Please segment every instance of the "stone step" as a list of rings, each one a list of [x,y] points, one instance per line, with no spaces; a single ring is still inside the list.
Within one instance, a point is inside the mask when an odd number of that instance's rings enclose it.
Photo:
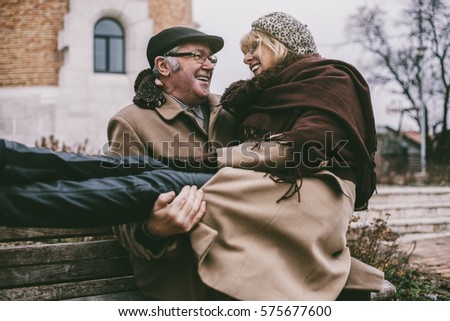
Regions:
[[[450,231],[450,218],[429,218],[425,219],[421,218],[407,220],[388,220],[387,226],[391,228],[395,232],[401,235],[405,235],[413,233],[440,233]]]
[[[421,235],[427,235],[450,232],[450,187],[424,186],[377,186],[377,192],[371,199],[369,203],[369,208],[367,211],[355,212],[355,216],[359,217],[359,221],[353,224],[370,224],[375,219],[380,218],[387,219],[388,225],[392,230],[398,233],[403,237],[417,238]]]
[[[412,234],[431,234],[446,233],[450,233],[450,217],[438,217],[436,218],[413,218],[408,220],[402,219],[398,220],[390,218],[387,221],[387,226],[397,233],[402,237]],[[350,225],[352,226],[363,225],[367,222],[359,221]],[[371,223],[368,220],[367,223]]]
[[[436,201],[422,202],[410,201],[412,202],[392,203],[369,203],[369,207],[368,211],[359,212],[361,217],[366,217],[370,218],[384,216],[389,213],[391,217],[397,219],[423,218],[446,217],[450,217],[450,201]]]
[[[413,233],[401,235],[399,239],[399,242],[403,244],[407,245],[414,241],[420,241],[439,238],[450,237],[450,231],[442,231],[444,232],[423,233]]]
[[[405,186],[407,187],[383,186],[379,186],[376,193],[371,197],[370,204],[402,203],[413,202],[427,202],[450,201],[450,187],[435,187],[431,186],[417,187]]]

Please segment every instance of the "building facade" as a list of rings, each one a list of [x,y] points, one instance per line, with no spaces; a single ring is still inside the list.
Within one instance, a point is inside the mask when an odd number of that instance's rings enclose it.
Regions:
[[[164,28],[177,25],[193,26],[191,0],[2,0],[0,10],[0,137],[32,145],[42,137],[53,135],[66,144],[75,146],[89,139],[88,148],[93,152],[99,151],[107,144],[106,129],[109,118],[119,110],[130,103],[134,94],[133,85],[137,74],[148,66],[146,58],[146,48],[149,37]]]
[[[420,132],[410,132],[412,131],[399,132],[387,126],[377,126],[378,150],[376,154],[377,173],[380,178],[389,176],[394,174],[403,175],[420,172],[420,149],[421,141]]]

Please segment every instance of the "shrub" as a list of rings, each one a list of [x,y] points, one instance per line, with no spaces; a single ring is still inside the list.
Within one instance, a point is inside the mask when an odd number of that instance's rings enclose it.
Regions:
[[[410,259],[414,251],[416,243],[414,242],[410,249],[403,250],[399,241],[399,235],[391,230],[387,225],[389,214],[386,220],[377,217],[370,224],[366,225],[357,224],[359,218],[354,215],[347,234],[348,243],[352,256],[364,262],[381,270],[385,273],[385,278],[389,281],[396,287],[398,300],[419,300],[423,301],[432,300],[441,300],[445,301],[450,300],[450,286],[448,281],[441,276],[424,271],[414,267],[410,264]]]
[[[41,137],[40,140],[35,142],[35,146],[37,147],[48,148],[54,151],[71,152],[81,154],[86,154],[87,147],[88,143],[88,139],[85,139],[83,144],[79,144],[73,147],[67,146],[64,142],[60,143],[60,140],[56,139],[53,135],[49,135],[48,139],[45,137]]]

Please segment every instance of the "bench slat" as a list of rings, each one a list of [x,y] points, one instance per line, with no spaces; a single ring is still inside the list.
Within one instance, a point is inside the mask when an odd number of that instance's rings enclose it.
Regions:
[[[112,257],[123,257],[128,256],[127,251],[114,239],[104,240],[83,242],[52,244],[37,244],[22,246],[0,247],[0,267],[15,267],[13,266],[23,267],[24,265],[39,264],[70,261],[85,259]]]
[[[0,227],[0,258],[0,300],[144,300],[143,296],[137,289],[127,251],[113,238],[111,226],[96,228],[53,229],[39,228],[12,228]],[[93,240],[89,237],[101,237],[101,240]]]
[[[110,226],[106,227],[90,228],[58,229],[34,228],[14,228],[0,227],[0,242],[18,241],[31,240],[38,240],[52,238],[59,238],[78,237],[91,236],[112,235],[112,230]]]
[[[46,264],[17,267],[12,267],[4,268],[0,274],[0,288],[27,286],[42,284],[49,284],[61,282],[69,282],[77,280],[85,280],[101,278],[112,277],[127,275],[131,275],[132,271],[128,257],[123,257],[119,258],[97,258],[85,260]]]
[[[108,294],[93,296],[85,297],[81,297],[70,300],[73,301],[142,301],[147,300],[143,297],[142,293],[137,290],[133,291],[132,291],[117,293]]]
[[[28,300],[32,301],[41,300],[68,300],[75,299],[79,297],[83,300],[90,300],[89,298],[113,293],[119,300],[128,300],[129,294],[135,292],[137,288],[133,276],[125,276],[112,278],[56,284],[52,285],[44,285],[20,288],[6,289],[0,289],[0,300],[15,300],[13,301]],[[123,291],[124,293],[123,298],[120,299]],[[135,293],[135,298],[138,299],[138,297]]]

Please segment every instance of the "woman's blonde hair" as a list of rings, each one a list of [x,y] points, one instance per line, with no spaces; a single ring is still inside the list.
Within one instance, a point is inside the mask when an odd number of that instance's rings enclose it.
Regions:
[[[251,50],[256,48],[255,46],[259,44],[264,45],[272,51],[274,55],[274,59],[276,64],[280,63],[285,60],[288,54],[296,54],[295,52],[288,48],[282,43],[275,38],[259,30],[251,30],[248,34],[243,37],[240,43],[240,47],[242,52],[246,54]]]

